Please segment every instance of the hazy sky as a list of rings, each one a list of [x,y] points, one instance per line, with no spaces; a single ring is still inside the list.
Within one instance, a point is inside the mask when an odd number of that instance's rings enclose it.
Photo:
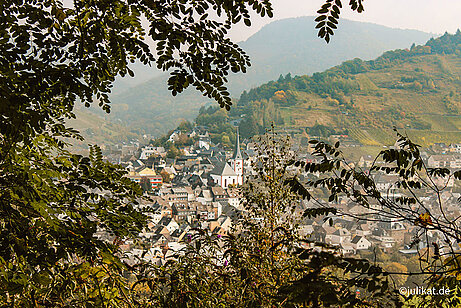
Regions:
[[[412,29],[416,29],[433,33],[442,34],[446,31],[453,33],[459,28],[461,28],[461,0],[363,0],[365,11],[360,14],[351,11],[348,6],[349,0],[342,0],[343,8],[341,12],[341,17],[353,20],[371,22],[395,28]],[[231,37],[237,41],[244,40],[257,31],[264,25],[274,20],[293,17],[317,15],[316,12],[324,2],[324,0],[272,0],[274,11],[274,18],[253,18],[253,24],[250,29],[242,25],[235,28],[231,33]]]
[[[348,6],[349,0],[342,0],[343,6],[341,13],[341,17],[353,20],[371,22],[395,28],[410,29],[415,29],[436,34],[442,34],[446,31],[453,33],[459,28],[461,28],[461,0],[363,0],[365,11],[360,14],[351,11]],[[280,19],[303,16],[313,16],[317,15],[316,11],[320,8],[325,0],[271,0],[274,8],[274,17],[270,18],[266,17],[262,18],[253,14],[252,23],[250,29],[242,24],[237,26],[231,31],[230,36],[236,41],[246,40],[250,36],[258,31],[262,26],[275,20]],[[72,0],[62,0],[67,7],[74,1]]]

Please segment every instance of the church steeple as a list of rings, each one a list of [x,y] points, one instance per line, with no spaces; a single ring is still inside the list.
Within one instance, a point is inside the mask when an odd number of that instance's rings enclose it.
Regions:
[[[231,160],[230,160],[232,168],[237,176],[237,179],[236,184],[238,185],[242,185],[244,180],[243,176],[244,172],[244,165],[243,167],[244,161],[243,156],[242,156],[240,148],[239,135],[238,126],[237,129],[237,135],[235,147],[233,156]]]
[[[239,137],[239,131],[237,126],[237,132],[236,145],[234,151],[233,160],[243,160],[243,157],[240,150]]]

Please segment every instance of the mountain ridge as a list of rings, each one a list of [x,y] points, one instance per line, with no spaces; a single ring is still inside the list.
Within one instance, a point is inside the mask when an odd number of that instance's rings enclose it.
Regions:
[[[237,96],[241,94],[241,90],[276,78],[281,74],[285,74],[297,68],[297,72],[305,74],[336,65],[349,58],[377,56],[390,48],[385,46],[403,45],[408,48],[413,41],[427,40],[432,34],[411,30],[398,30],[373,24],[342,20],[342,30],[338,31],[334,41],[328,45],[318,38],[312,17],[302,17],[275,21],[267,25],[241,44],[243,48],[252,58],[252,64],[246,75],[234,75],[229,78],[229,86],[231,93]],[[212,103],[209,99],[204,97],[193,89],[189,89],[174,98],[167,89],[166,75],[162,75],[110,97],[112,101],[112,113],[104,116],[105,121],[110,121],[126,126],[133,132],[140,135],[146,134],[157,136],[173,128],[183,119],[194,120],[201,106]],[[386,38],[376,47],[380,33],[394,33],[395,35],[386,34]],[[280,56],[274,46],[287,52]],[[273,28],[279,28],[279,33],[275,36]],[[375,35],[376,39],[370,40],[371,36]],[[91,140],[92,136],[84,136]],[[271,49],[273,53],[267,54]]]
[[[315,126],[322,126],[334,131],[349,133],[358,141],[366,145],[388,145],[392,143],[394,135],[391,131],[394,126],[406,131],[422,144],[426,145],[436,142],[461,142],[461,94],[459,90],[461,86],[461,30],[453,35],[447,33],[436,39],[431,38],[425,45],[413,46],[409,49],[399,49],[386,52],[375,60],[364,61],[357,59],[350,60],[320,73],[315,73],[311,76],[286,76],[262,85],[247,92],[243,92],[235,109],[229,116],[238,118],[242,114],[248,115],[243,124],[253,129],[253,133],[260,130],[276,115],[283,118],[284,126],[303,129],[307,133]],[[267,106],[271,106],[272,113],[266,115]],[[241,128],[243,135],[246,130]]]

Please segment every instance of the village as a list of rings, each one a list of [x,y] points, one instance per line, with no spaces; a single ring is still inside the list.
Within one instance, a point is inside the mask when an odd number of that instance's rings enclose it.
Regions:
[[[196,141],[192,145],[181,148],[181,154],[174,158],[169,158],[164,147],[149,145],[141,146],[137,143],[121,145],[107,154],[105,158],[126,168],[129,178],[143,187],[147,198],[140,200],[140,206],[148,210],[149,222],[137,241],[125,241],[120,243],[121,249],[126,252],[127,263],[136,263],[140,258],[160,264],[173,255],[180,252],[191,239],[197,228],[204,229],[220,238],[227,235],[245,210],[239,188],[252,172],[252,163],[256,157],[255,144],[247,140],[241,143],[238,133],[233,151],[227,150],[221,146],[213,144],[206,127],[195,127],[190,132],[172,131],[167,142],[175,143],[183,133]],[[378,248],[386,253],[391,251],[410,256],[417,254],[419,250],[437,244],[443,247],[443,240],[435,231],[422,241],[414,242],[415,236],[419,229],[416,225],[397,219],[387,219],[380,216],[380,207],[377,203],[370,210],[353,203],[349,198],[341,198],[332,205],[348,215],[338,215],[326,222],[322,217],[315,219],[302,218],[302,213],[305,209],[316,206],[311,202],[301,199],[296,211],[300,218],[299,235],[304,238],[334,245],[345,255],[354,255]],[[442,167],[458,170],[461,166],[461,144],[448,145],[437,143],[420,154],[429,168]],[[454,218],[461,215],[457,201],[461,195],[454,179],[450,178],[437,178],[437,185],[444,188],[440,198],[446,209],[446,214]],[[382,173],[374,177],[378,190],[384,193],[398,195],[398,190],[393,186],[399,176]],[[306,162],[319,162],[320,158],[309,153],[310,149],[296,148],[298,158]],[[435,195],[428,193],[418,197],[429,208],[437,212],[438,204]],[[357,166],[366,170],[372,166],[375,157],[365,155],[357,162]],[[99,230],[98,237],[110,241],[118,240],[103,230]],[[357,219],[365,216],[375,219]]]

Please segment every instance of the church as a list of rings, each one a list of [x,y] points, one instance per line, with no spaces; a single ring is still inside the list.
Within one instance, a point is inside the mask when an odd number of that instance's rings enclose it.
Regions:
[[[230,184],[234,186],[238,185],[242,185],[244,180],[243,171],[244,160],[241,153],[239,139],[239,133],[237,129],[237,138],[235,147],[234,152],[232,158],[228,162],[224,162],[217,164],[215,168],[209,173],[214,182],[223,188],[228,188]]]

